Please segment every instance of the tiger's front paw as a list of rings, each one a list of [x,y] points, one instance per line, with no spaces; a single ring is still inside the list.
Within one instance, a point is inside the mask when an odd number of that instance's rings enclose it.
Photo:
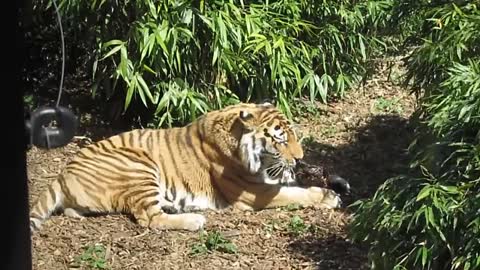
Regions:
[[[195,231],[200,230],[204,228],[206,222],[206,218],[203,215],[199,214],[188,213],[186,214],[182,214],[183,222],[182,229],[188,230],[191,231]]]
[[[309,197],[313,206],[330,209],[334,209],[339,208],[341,207],[342,203],[340,196],[335,192],[333,190],[324,188],[316,187],[311,187],[309,188],[308,189],[309,193]]]
[[[178,214],[166,214],[162,213],[164,214],[157,215],[153,217],[149,225],[150,228],[154,230],[180,230],[197,231],[203,229],[206,223],[206,219],[203,215],[190,213]]]

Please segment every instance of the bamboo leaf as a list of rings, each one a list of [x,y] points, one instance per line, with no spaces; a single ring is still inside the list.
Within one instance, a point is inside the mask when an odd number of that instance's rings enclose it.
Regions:
[[[425,266],[427,261],[428,255],[428,249],[424,246],[422,246],[422,266]]]
[[[418,194],[416,198],[416,200],[417,202],[422,200],[430,195],[431,190],[431,186],[429,185],[427,185],[423,187]]]
[[[154,102],[154,99],[151,93],[149,88],[143,78],[140,74],[137,74],[137,80],[143,90],[143,91],[150,100],[152,102]],[[147,106],[146,103],[145,105]],[[141,90],[140,92],[142,92]]]
[[[363,62],[364,60],[365,62],[367,58],[366,54],[364,40],[363,42],[364,37],[361,35],[359,35],[358,37],[359,47],[360,45],[360,50]]]
[[[103,56],[100,60],[103,60],[111,56],[119,51],[123,48],[124,48],[124,45],[122,44],[120,45],[119,45],[115,47]]]
[[[128,84],[129,86],[127,90],[126,99],[125,97],[124,111],[126,111],[129,106],[130,103],[136,86],[136,80],[134,76],[131,81]]]

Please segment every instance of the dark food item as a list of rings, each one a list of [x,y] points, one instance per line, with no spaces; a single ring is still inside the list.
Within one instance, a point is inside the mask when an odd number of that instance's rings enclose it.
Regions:
[[[296,178],[299,185],[304,186],[316,186],[333,189],[336,193],[343,194],[350,194],[351,190],[350,183],[349,185],[348,181],[338,175],[334,174],[330,174],[326,168],[322,166],[311,165],[303,161],[300,161],[296,169]]]
[[[299,184],[303,186],[313,186],[311,185],[322,187],[328,187],[328,174],[323,166],[317,166],[311,165],[303,161],[299,161],[299,162],[296,168],[296,179]]]
[[[347,195],[350,194],[351,190],[350,183],[349,185],[348,181],[341,177],[337,175],[333,175],[333,174],[328,176],[328,181],[329,187],[339,194],[343,194]]]

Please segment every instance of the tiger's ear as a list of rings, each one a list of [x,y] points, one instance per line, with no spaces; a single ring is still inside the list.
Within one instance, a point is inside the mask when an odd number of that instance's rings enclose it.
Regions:
[[[239,114],[239,119],[238,117],[239,122],[243,127],[244,129],[251,130],[254,126],[254,121],[253,123],[254,117],[254,115],[248,111],[246,110],[241,110]]]
[[[243,122],[246,122],[252,119],[253,117],[253,115],[249,112],[245,110],[241,110],[239,114],[240,118]]]
[[[261,105],[269,107],[275,107],[276,105],[276,100],[273,98],[269,98],[262,100]]]

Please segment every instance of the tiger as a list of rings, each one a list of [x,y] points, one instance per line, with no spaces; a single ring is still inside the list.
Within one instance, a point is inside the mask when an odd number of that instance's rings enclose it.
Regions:
[[[180,230],[195,231],[203,229],[207,220],[200,210],[220,210],[230,207],[252,211],[286,206],[294,204],[306,207],[313,206],[321,208],[334,209],[341,207],[340,195],[331,189],[320,187],[303,187],[296,185],[295,164],[304,157],[304,150],[289,119],[273,103],[249,103],[245,102],[227,106],[221,109],[209,111],[187,125],[168,128],[139,128],[114,135],[83,147],[74,156],[51,184],[39,196],[30,213],[30,228],[32,232],[40,229],[43,223],[55,213],[82,219],[91,214],[129,214],[139,226],[157,230]]]

